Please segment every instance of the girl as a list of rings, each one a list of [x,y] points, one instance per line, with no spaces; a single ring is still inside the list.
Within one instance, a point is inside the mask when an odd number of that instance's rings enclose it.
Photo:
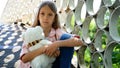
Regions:
[[[68,34],[60,28],[60,25],[58,19],[57,9],[55,5],[52,1],[45,1],[44,3],[43,1],[39,7],[38,13],[35,20],[33,24],[33,27],[37,26],[41,26],[43,29],[46,39],[47,39],[53,42],[53,43],[49,45],[45,45],[45,47],[42,47],[38,49],[31,52],[28,51],[28,48],[26,43],[24,41],[24,44],[23,44],[21,52],[20,57],[22,63],[21,64],[22,67],[20,68],[30,68],[30,66],[29,62],[37,56],[43,54],[45,54],[51,57],[56,57],[56,61],[53,64],[52,68],[70,68],[71,62],[72,57],[74,49],[73,47],[77,45],[83,45],[82,41],[78,39],[75,35],[74,38],[72,35]]]

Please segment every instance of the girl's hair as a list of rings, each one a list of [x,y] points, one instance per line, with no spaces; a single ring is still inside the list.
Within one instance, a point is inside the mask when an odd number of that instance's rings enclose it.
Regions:
[[[39,13],[42,7],[46,6],[47,5],[55,14],[55,18],[53,22],[52,26],[54,29],[61,28],[60,25],[58,17],[56,5],[51,1],[45,1],[41,3],[38,10],[37,14],[32,26],[34,27],[40,25],[39,17]]]

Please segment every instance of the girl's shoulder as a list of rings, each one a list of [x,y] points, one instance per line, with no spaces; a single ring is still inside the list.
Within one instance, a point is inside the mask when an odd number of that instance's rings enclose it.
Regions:
[[[63,29],[59,28],[55,30],[57,34],[58,33],[62,33],[60,34],[65,33],[66,33]]]
[[[57,29],[53,29],[53,27],[50,33],[52,35],[57,34],[61,34],[66,33],[63,29],[59,28]]]
[[[66,33],[63,29],[59,28],[55,30],[56,34],[58,40],[61,38],[62,34]]]
[[[48,37],[50,41],[51,40],[52,41],[59,40],[63,33],[65,33],[65,31],[59,28],[57,29],[52,28],[51,32],[50,32]]]

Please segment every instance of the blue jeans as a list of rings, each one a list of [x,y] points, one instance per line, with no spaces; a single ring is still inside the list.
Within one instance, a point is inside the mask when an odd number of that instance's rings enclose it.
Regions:
[[[73,47],[60,47],[60,56],[56,58],[55,62],[53,64],[52,68],[71,68],[71,60],[73,55],[74,49]],[[61,40],[65,40],[70,38],[72,36],[69,34],[63,34],[60,39]]]

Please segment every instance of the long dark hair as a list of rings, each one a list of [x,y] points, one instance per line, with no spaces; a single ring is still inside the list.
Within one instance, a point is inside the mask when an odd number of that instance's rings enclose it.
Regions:
[[[41,2],[41,3],[39,7],[38,11],[36,15],[36,17],[34,21],[32,26],[34,27],[40,25],[40,22],[38,18],[39,18],[39,13],[42,7],[46,6],[47,5],[55,14],[55,18],[53,22],[52,26],[54,29],[61,28],[60,25],[57,12],[57,8],[55,4],[53,3],[55,2],[49,1],[45,1]]]

